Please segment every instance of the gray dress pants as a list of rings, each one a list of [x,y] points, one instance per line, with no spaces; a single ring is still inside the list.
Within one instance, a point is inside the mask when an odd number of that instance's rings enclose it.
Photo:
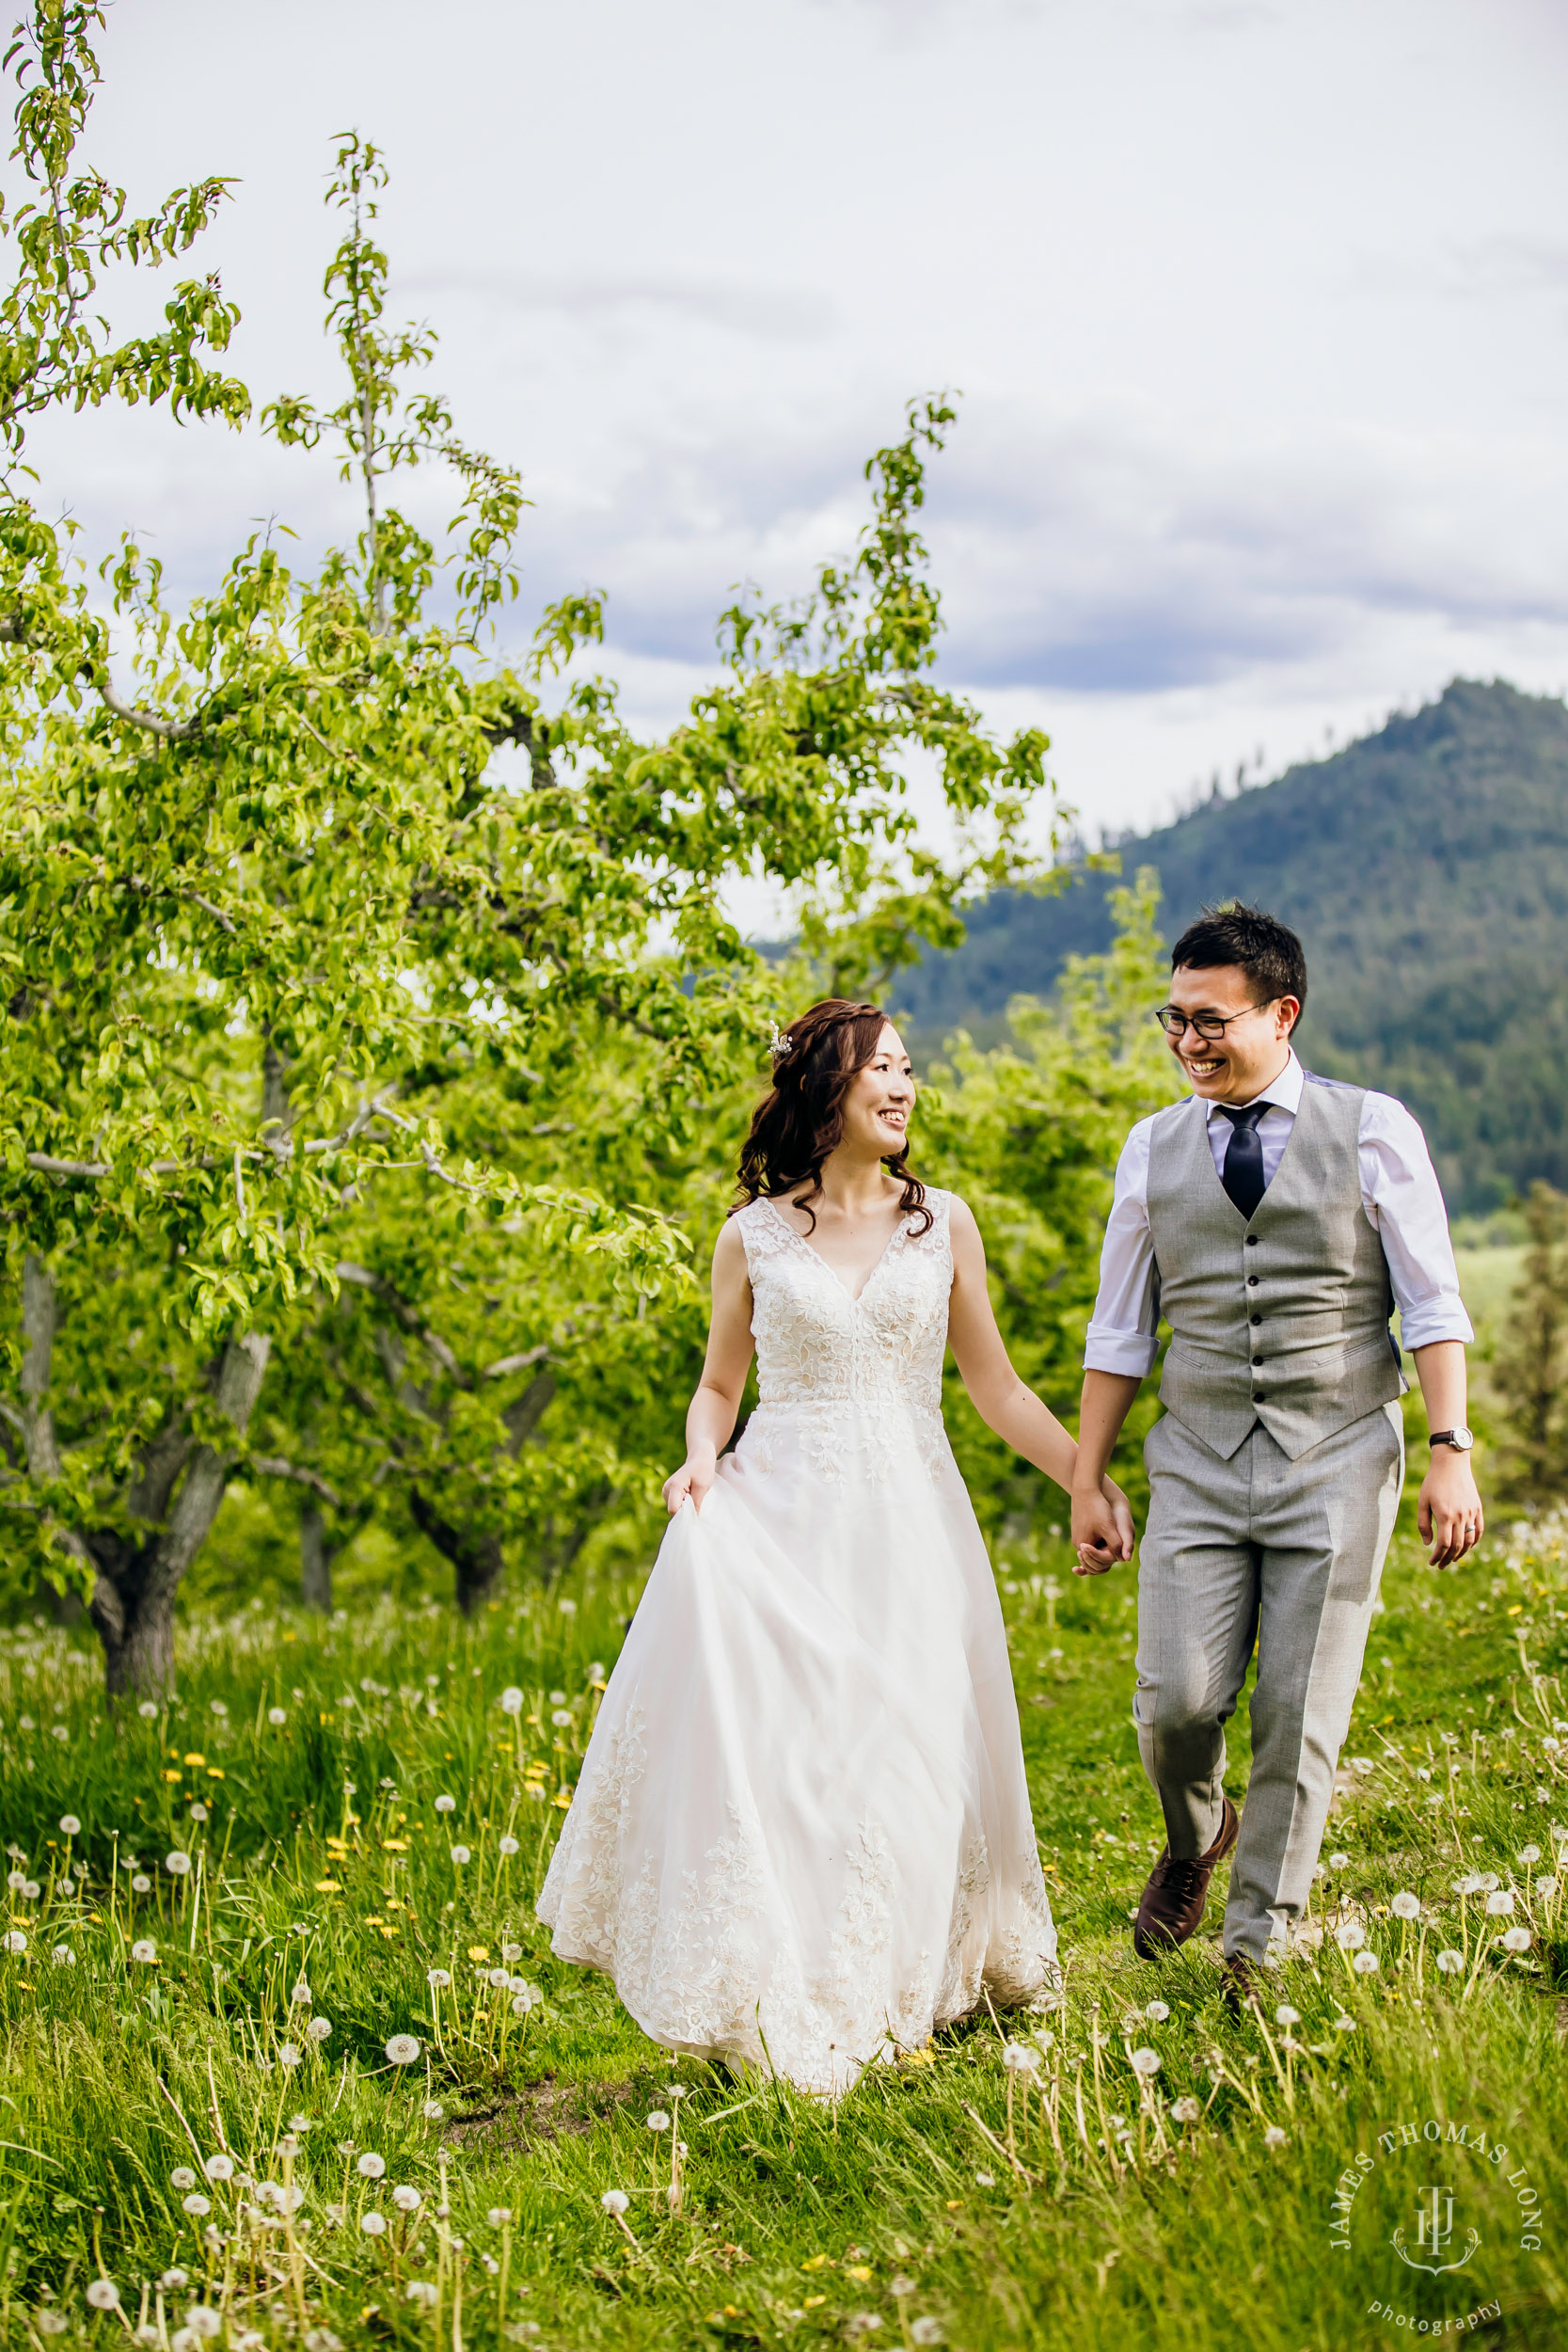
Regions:
[[[1303,1910],[1321,1847],[1340,1745],[1347,1732],[1377,1588],[1403,1483],[1403,1447],[1401,1410],[1396,1403],[1376,1409],[1291,1461],[1259,1423],[1225,1461],[1167,1413],[1145,1440],[1152,1500],[1140,1552],[1138,1675],[1133,1708],[1144,1766],[1163,1805],[1169,1851],[1178,1859],[1201,1856],[1219,1832],[1226,1757],[1224,1726],[1233,1710],[1257,1641],[1258,1671],[1251,1705],[1252,1765],[1224,1923],[1225,1951],[1260,1959],[1275,1928],[1284,1932]]]

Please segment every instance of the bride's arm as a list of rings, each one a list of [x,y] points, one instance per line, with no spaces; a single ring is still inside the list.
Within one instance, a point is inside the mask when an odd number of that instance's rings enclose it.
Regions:
[[[974,1215],[960,1199],[950,1197],[950,1225],[954,1277],[949,1311],[949,1342],[968,1394],[984,1422],[1016,1453],[1070,1492],[1077,1447],[1070,1435],[1014,1370],[996,1324],[987,1284],[984,1248]],[[1134,1537],[1130,1507],[1119,1487],[1107,1475],[1101,1488],[1113,1508],[1125,1546],[1123,1557],[1131,1558]]]
[[[668,1510],[673,1516],[689,1495],[698,1510],[713,1483],[718,1454],[734,1431],[752,1355],[752,1300],[743,1240],[732,1221],[721,1229],[713,1259],[711,1323],[703,1375],[689,1405],[686,1423],[687,1459],[662,1488]]]

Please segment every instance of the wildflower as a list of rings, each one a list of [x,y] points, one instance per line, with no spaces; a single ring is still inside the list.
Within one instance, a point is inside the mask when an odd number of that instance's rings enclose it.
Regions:
[[[1519,1850],[1517,1858],[1521,1865],[1528,1867],[1540,1859],[1542,1850],[1536,1845],[1532,1843],[1526,1845]],[[62,1820],[62,1827],[66,1826]]]
[[[435,1990],[445,1989],[451,1985],[451,1978],[449,1971],[441,1967],[435,1967],[427,1971],[427,1983]]]
[[[307,2331],[303,2339],[305,2352],[342,2352],[341,2343],[335,2333],[326,2328],[317,2327]]]
[[[66,1814],[59,1818],[59,1828],[66,1836],[73,1837],[79,1834],[81,1829],[81,1821],[75,1815]]]
[[[1340,2013],[1334,2021],[1334,2030],[1340,2032],[1354,2032],[1356,2028],[1356,2021],[1346,2013]]]
[[[1150,2079],[1161,2068],[1162,2060],[1158,2052],[1146,2047],[1131,2052],[1130,2063],[1136,2074],[1144,2079]]]
[[[223,2321],[220,2312],[210,2305],[197,2304],[187,2311],[185,2324],[191,2334],[198,2339],[214,2339],[222,2332]]]
[[[662,2133],[670,2128],[671,2119],[669,2113],[661,2109],[655,2109],[646,2116],[646,2128],[653,2133]]]
[[[526,1784],[524,1793],[531,1800],[544,1801],[546,1791],[542,1782],[538,1780],[531,1780]]]
[[[1482,1890],[1482,1881],[1478,1875],[1468,1874],[1453,1881],[1453,1890],[1463,1897],[1472,1896]]]
[[[145,1720],[150,1721],[154,1719],[159,1711],[156,1703],[150,1700],[145,1700],[138,1705],[137,1712],[139,1716]]]
[[[1340,1870],[1346,1868],[1350,1866],[1350,1856],[1342,1851],[1334,1851],[1328,1857],[1329,1866],[1332,1869]]]
[[[417,2061],[420,2054],[420,2043],[412,2034],[403,2033],[391,2036],[385,2044],[386,2055],[393,2065],[405,2066]]]
[[[974,2177],[976,2185],[984,2188],[989,2188],[995,2185],[994,2174],[985,2170],[976,2170]]]
[[[206,2217],[212,2211],[210,2200],[204,2195],[198,2192],[193,2192],[182,2200],[182,2208],[185,2213],[197,2217]]]
[[[1511,1953],[1521,1953],[1528,1948],[1531,1941],[1530,1931],[1522,1925],[1516,1925],[1506,1931],[1501,1939],[1502,1947]]]
[[[1275,2022],[1286,2028],[1290,2028],[1300,2022],[1300,2011],[1288,2004],[1280,2004],[1275,2010]]]
[[[287,1712],[281,1706],[274,1706],[267,1710],[267,1720],[270,1724],[276,1727],[283,1725],[287,1720]]]
[[[302,2053],[298,2046],[291,2042],[284,2042],[278,2045],[277,2055],[277,2062],[286,2069],[296,2068],[302,2061]]]
[[[1513,1913],[1514,1906],[1514,1898],[1512,1890],[1496,1889],[1488,1893],[1485,1905],[1486,1915],[1493,1916],[1507,1916]]]
[[[99,2277],[88,2283],[85,2290],[85,2297],[89,2307],[99,2311],[112,2311],[119,2306],[119,2296],[118,2288],[112,2280],[105,2277]]]
[[[40,1883],[30,1879],[25,1881],[20,1890],[24,1899],[34,1901],[40,1899],[41,1892]]]
[[[1357,1950],[1366,1943],[1366,1931],[1361,1922],[1353,1919],[1341,1922],[1336,1931],[1336,1941],[1342,1950],[1354,1952]]]
[[[492,2228],[499,2228],[510,2222],[513,2217],[511,2208],[495,2207],[488,2210],[486,2217],[487,2222]]]
[[[384,2216],[374,2210],[365,2212],[361,2217],[359,2227],[367,2235],[377,2236],[385,2233],[388,2226]]]
[[[444,2119],[444,2106],[437,2100],[431,2098],[422,2103],[421,2113],[425,2121],[438,2122]]]
[[[1400,1891],[1392,1897],[1391,1909],[1394,1915],[1403,1919],[1414,1919],[1419,1915],[1420,1906],[1418,1898],[1411,1891]]]
[[[205,2161],[203,2168],[206,2176],[211,2183],[226,2182],[233,2178],[235,2169],[232,2159],[227,2153],[217,2153],[208,2157]]]
[[[432,2281],[409,2280],[404,2291],[405,2298],[414,2303],[427,2307],[434,2305],[437,2299],[438,2289]]]
[[[18,1892],[24,1887],[26,1882],[26,1872],[21,1868],[13,1868],[8,1875],[7,1883],[10,1890]]]
[[[1147,2019],[1157,2024],[1165,2022],[1170,2016],[1169,2005],[1161,2000],[1155,2000],[1147,2005],[1144,2014]]]
[[[509,1974],[506,1968],[500,1967],[487,1971],[486,1981],[492,1989],[503,1990],[508,1987],[510,1980]]]
[[[558,1728],[564,1728],[570,1725],[573,1719],[569,1710],[563,1708],[558,1708],[552,1711],[551,1720],[552,1725]]]
[[[144,1894],[150,1891],[151,1880],[147,1874],[137,1871],[132,1875],[131,1885],[134,1893]]]
[[[498,1851],[502,1857],[509,1857],[515,1855],[519,1851],[519,1842],[514,1836],[504,1835],[498,1840]]]
[[[177,1877],[188,1874],[191,1867],[190,1855],[182,1851],[175,1850],[166,1854],[165,1860],[165,1868],[169,1874]]]
[[[34,2327],[42,2335],[53,2336],[64,2333],[71,2323],[65,2313],[46,2307],[39,2307],[34,2310],[32,2317]],[[158,2341],[156,2329],[138,2330],[135,2340],[138,2342],[150,2341],[154,2344]]]
[[[455,1810],[456,1800],[449,1794],[439,1794],[435,1801],[435,1810],[441,1814],[450,1814]]]
[[[1170,2111],[1173,2120],[1179,2123],[1185,2124],[1197,2122],[1201,2111],[1198,2100],[1194,2096],[1188,2094],[1172,2101]]]
[[[330,2037],[332,2030],[331,2020],[319,2014],[312,2017],[306,2029],[309,2040],[319,2044]]]
[[[209,1818],[209,1809],[204,1804],[197,1803],[191,1805],[189,1809],[191,1820],[198,1823],[204,1823]]]
[[[139,1939],[131,1946],[131,1958],[138,1963],[156,1964],[158,1957],[156,1944],[150,1939]]]
[[[1286,2144],[1289,2136],[1285,2130],[1276,2125],[1270,2125],[1265,2130],[1263,2136],[1263,2145],[1270,2150],[1276,2150]]]
[[[1538,1898],[1548,1901],[1555,1897],[1558,1891],[1558,1880],[1554,1875],[1538,1878],[1535,1883],[1535,1892]]]
[[[519,1715],[525,1703],[524,1692],[515,1686],[510,1686],[501,1692],[499,1703],[501,1710],[509,1716],[514,1717]]]
[[[907,2274],[899,2272],[889,2282],[888,2291],[896,2297],[902,2299],[916,2291],[916,2281]]]
[[[171,2186],[179,2192],[194,2189],[197,2178],[195,2171],[190,2167],[181,2166],[173,2169],[170,2176]]]
[[[628,2208],[630,2201],[626,2194],[619,2189],[611,2188],[602,2193],[600,2200],[602,2209],[608,2214],[616,2218],[623,2217]]]
[[[66,1967],[74,1965],[76,1957],[72,1948],[63,1944],[54,1947],[52,1953],[53,1963],[56,1966]]]
[[[1436,1966],[1441,1973],[1453,1974],[1462,1972],[1465,1965],[1464,1953],[1456,1949],[1449,1948],[1438,1952],[1435,1962]]]
[[[527,2015],[542,1997],[538,1988],[531,1985],[526,1985],[515,1994],[511,2003],[512,2013],[519,2018]]]
[[[921,2316],[911,2323],[910,2335],[911,2343],[918,2345],[939,2345],[943,2341],[943,2332],[940,2323],[934,2317]]]
[[[408,2185],[401,2185],[394,2187],[390,2193],[392,2205],[401,2213],[409,2214],[418,2210],[422,2201],[421,2192],[415,2186]]]
[[[1368,1975],[1378,1971],[1381,1963],[1377,1952],[1368,1949],[1356,1951],[1353,1963],[1355,1974]]]
[[[187,2274],[182,2268],[171,2267],[162,2274],[157,2283],[166,2292],[171,2294],[181,2292],[189,2282]]]
[[[471,1859],[470,1849],[465,1844],[455,1844],[450,1849],[451,1861],[458,1866],[466,1865]]]
[[[309,2007],[312,2001],[312,1991],[308,1981],[301,1979],[293,1986],[290,1996],[292,2005]]]

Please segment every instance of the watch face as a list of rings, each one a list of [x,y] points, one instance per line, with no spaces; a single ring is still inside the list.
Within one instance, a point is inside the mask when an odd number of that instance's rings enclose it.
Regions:
[[[1466,1427],[1461,1426],[1453,1431],[1452,1441],[1460,1450],[1468,1451],[1474,1446],[1473,1433]]]

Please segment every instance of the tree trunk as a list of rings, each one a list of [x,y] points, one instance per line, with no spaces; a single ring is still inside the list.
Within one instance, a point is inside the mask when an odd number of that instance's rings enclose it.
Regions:
[[[455,1598],[464,1615],[473,1615],[483,1606],[500,1574],[503,1559],[500,1538],[493,1534],[469,1534],[454,1527],[438,1513],[416,1486],[409,1491],[410,1512],[419,1529],[453,1565],[455,1576]]]
[[[301,1591],[303,1606],[330,1615],[333,1607],[332,1568],[335,1549],[329,1545],[324,1514],[316,1502],[308,1500],[301,1508],[300,1524]]]
[[[203,1443],[190,1450],[182,1485],[163,1524],[136,1545],[113,1536],[93,1546],[98,1570],[89,1607],[105,1649],[106,1690],[111,1698],[140,1692],[158,1692],[173,1686],[173,1609],[179,1586],[210,1531],[226,1488],[230,1455]],[[247,1334],[229,1342],[217,1368],[214,1398],[220,1414],[243,1436],[259,1394],[271,1343],[265,1336]],[[137,1482],[143,1490],[163,1481],[172,1448],[155,1449],[160,1458]]]

